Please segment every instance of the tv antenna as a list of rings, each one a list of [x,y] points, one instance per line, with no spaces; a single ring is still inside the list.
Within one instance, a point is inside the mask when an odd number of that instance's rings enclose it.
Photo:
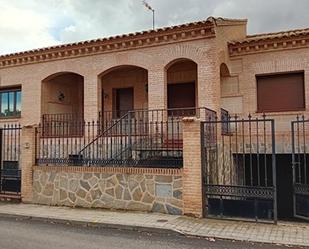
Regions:
[[[149,10],[152,11],[153,22],[152,26],[154,31],[155,27],[155,10],[144,0],[142,2],[145,7]]]

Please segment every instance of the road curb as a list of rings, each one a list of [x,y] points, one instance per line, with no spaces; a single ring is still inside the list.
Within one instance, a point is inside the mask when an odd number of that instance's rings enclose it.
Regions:
[[[154,233],[161,234],[168,234],[172,235],[185,236],[185,234],[175,230],[166,228],[151,227],[143,226],[129,225],[109,223],[101,223],[97,222],[83,221],[63,219],[48,217],[32,216],[20,214],[14,214],[0,213],[0,218],[8,218],[19,219],[48,222],[59,224],[71,225],[87,227],[100,228],[106,228],[122,230],[134,231]]]
[[[160,234],[169,235],[183,236],[193,238],[198,238],[205,239],[210,241],[214,240],[235,241],[244,242],[256,244],[265,244],[290,247],[294,247],[296,246],[302,248],[307,248],[308,245],[294,243],[286,244],[282,244],[270,241],[268,242],[248,239],[230,238],[218,236],[212,236],[192,234],[189,232],[182,231],[175,228],[166,228],[152,227],[132,225],[116,224],[112,223],[101,223],[97,222],[72,220],[49,217],[31,216],[28,215],[18,214],[0,213],[0,218],[5,218],[20,219],[36,221],[46,222],[58,224],[78,226],[82,227],[103,228],[132,231],[144,232]]]

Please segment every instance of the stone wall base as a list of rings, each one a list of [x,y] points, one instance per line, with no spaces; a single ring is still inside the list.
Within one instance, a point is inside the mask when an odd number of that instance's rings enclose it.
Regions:
[[[33,184],[33,203],[39,204],[74,207],[102,208],[141,211],[158,212],[179,215],[183,214],[183,206],[182,195],[183,191],[182,184],[182,170],[144,169],[131,169],[127,168],[127,170],[111,168],[95,168],[71,167],[40,167],[34,167]],[[122,171],[127,171],[132,173],[120,172]]]

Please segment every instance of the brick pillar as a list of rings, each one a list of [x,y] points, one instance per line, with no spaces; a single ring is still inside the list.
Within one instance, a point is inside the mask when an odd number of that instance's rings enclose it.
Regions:
[[[89,121],[89,122],[94,120],[96,121],[98,117],[99,108],[99,96],[100,96],[98,88],[98,77],[94,74],[92,75],[85,75],[84,78],[84,117],[85,121]]]
[[[211,60],[209,59],[201,62],[198,65],[198,107],[206,107],[211,109],[219,113],[221,105],[220,90],[220,72],[218,64],[216,59]]]
[[[166,109],[167,107],[167,96],[166,98],[167,91],[167,87],[165,81],[165,75],[164,68],[159,68],[161,69],[153,68],[155,69],[150,69],[148,72],[148,109]]]
[[[183,185],[183,191],[184,213],[186,215],[197,217],[203,217],[203,208],[202,185],[202,170],[201,147],[201,123],[199,119],[193,118],[183,118],[183,160],[184,164]]]
[[[21,141],[21,168],[22,172],[21,183],[21,191],[22,201],[26,203],[28,203],[32,202],[32,197],[33,175],[33,169],[32,169],[35,164],[35,127],[31,126],[25,126],[22,128]]]

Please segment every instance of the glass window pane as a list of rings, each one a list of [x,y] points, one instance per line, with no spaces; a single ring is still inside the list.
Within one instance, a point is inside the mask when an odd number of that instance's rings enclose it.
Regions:
[[[16,115],[20,115],[21,113],[21,91],[17,91],[16,94]]]
[[[14,115],[14,106],[15,96],[15,92],[9,92],[9,110],[8,115],[10,116]]]
[[[2,92],[1,95],[1,116],[7,116],[8,110],[8,92]]]

